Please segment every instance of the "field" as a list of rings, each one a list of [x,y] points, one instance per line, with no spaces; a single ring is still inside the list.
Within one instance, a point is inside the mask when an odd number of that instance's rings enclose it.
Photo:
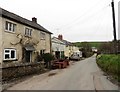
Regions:
[[[102,55],[98,55],[97,58],[97,63],[103,71],[104,71],[108,74],[113,76],[113,78],[117,79],[120,83],[120,53],[119,55],[111,54],[104,54]]]
[[[102,46],[100,45],[107,42],[86,42],[92,47],[100,48],[98,47]],[[82,43],[85,43],[83,42],[77,42],[73,43],[73,44],[79,47],[82,47]]]

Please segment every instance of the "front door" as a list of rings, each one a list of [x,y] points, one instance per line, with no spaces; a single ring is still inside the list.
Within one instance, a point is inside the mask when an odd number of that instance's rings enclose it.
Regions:
[[[59,59],[60,57],[60,51],[56,51],[55,54],[56,58]]]
[[[26,62],[31,62],[31,53],[33,52],[29,51],[26,51],[25,55],[26,53],[25,57],[26,55],[25,59],[26,57]]]

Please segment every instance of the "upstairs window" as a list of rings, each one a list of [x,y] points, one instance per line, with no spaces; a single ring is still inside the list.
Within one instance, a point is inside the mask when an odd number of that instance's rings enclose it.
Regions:
[[[5,27],[6,31],[13,32],[15,32],[16,26],[16,24],[6,21]]]
[[[16,50],[14,49],[4,49],[4,60],[15,60],[16,58]]]
[[[44,32],[40,32],[40,36],[42,40],[45,40],[45,33]]]
[[[32,29],[28,28],[25,28],[25,36],[30,36],[28,37],[32,36]]]

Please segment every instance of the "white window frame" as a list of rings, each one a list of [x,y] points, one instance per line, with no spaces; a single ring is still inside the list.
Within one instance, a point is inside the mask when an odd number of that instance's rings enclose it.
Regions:
[[[6,21],[5,24],[5,31],[10,32],[16,33],[15,32],[16,28],[16,24],[15,24],[11,22]]]
[[[41,40],[45,40],[46,36],[47,35],[43,32],[40,32],[40,36]]]
[[[26,27],[25,30],[25,36],[27,36],[31,37],[32,35],[32,29]]]
[[[4,49],[4,60],[15,60],[16,58],[16,49],[10,48],[6,48],[8,49]],[[15,52],[14,56],[15,54],[14,58],[11,58],[11,52],[14,51]],[[9,58],[5,58],[5,55],[9,55]],[[8,50],[10,52],[5,52]]]

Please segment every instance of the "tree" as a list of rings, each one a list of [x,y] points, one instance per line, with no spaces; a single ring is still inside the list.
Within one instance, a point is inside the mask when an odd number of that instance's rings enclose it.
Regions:
[[[87,42],[83,42],[81,43],[82,49],[81,49],[83,56],[84,57],[88,57],[92,55],[93,53],[92,52],[91,45]]]
[[[102,43],[100,46],[99,51],[102,53],[114,53],[114,42],[105,42],[107,43]]]
[[[91,46],[88,42],[82,42],[81,45],[83,47],[86,52],[91,52],[92,51]]]

